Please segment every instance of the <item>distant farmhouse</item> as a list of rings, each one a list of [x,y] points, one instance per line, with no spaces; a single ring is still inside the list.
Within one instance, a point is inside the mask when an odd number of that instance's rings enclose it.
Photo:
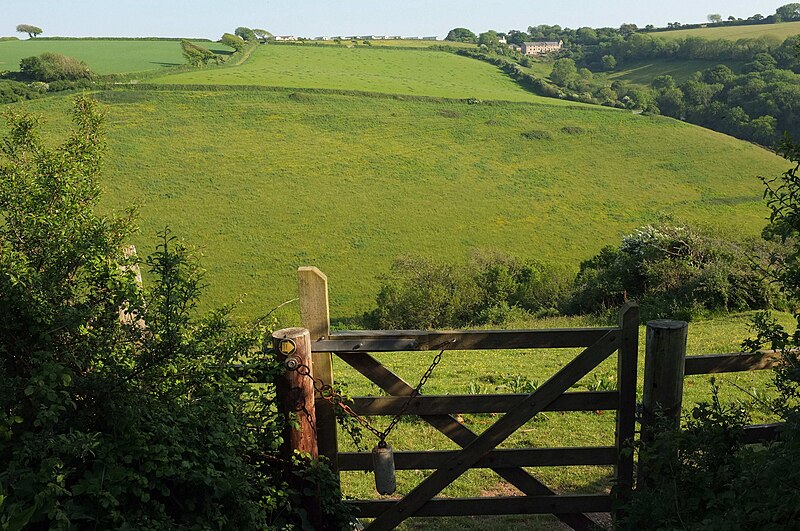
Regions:
[[[546,41],[524,42],[522,48],[523,53],[526,55],[542,55],[558,51],[563,48],[563,41],[559,40],[560,41]]]

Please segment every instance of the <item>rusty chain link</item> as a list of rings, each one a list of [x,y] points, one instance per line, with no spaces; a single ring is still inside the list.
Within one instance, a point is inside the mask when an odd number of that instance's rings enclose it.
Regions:
[[[284,363],[287,370],[296,372],[302,376],[309,378],[312,382],[315,393],[335,407],[337,405],[348,415],[352,417],[363,427],[375,435],[379,440],[378,447],[386,447],[386,439],[405,414],[413,399],[420,395],[423,387],[427,382],[436,366],[441,362],[446,347],[456,342],[455,338],[443,344],[441,351],[433,359],[431,364],[422,376],[418,384],[412,391],[398,413],[394,416],[385,430],[381,432],[376,428],[365,418],[354,411],[345,401],[345,397],[335,390],[333,386],[313,377],[310,368],[295,358],[288,358]],[[302,405],[301,410],[305,413],[307,420],[316,433],[316,427],[312,420],[311,413]]]

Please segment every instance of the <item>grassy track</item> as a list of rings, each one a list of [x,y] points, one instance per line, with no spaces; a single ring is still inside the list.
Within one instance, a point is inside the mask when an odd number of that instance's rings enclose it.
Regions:
[[[152,70],[166,67],[187,64],[182,55],[179,41],[104,40],[100,39],[69,40],[31,39],[19,41],[0,41],[0,70],[18,70],[21,58],[38,55],[45,52],[54,52],[73,57],[86,62],[95,73],[100,74],[128,73]],[[217,43],[199,42],[199,44],[220,54],[230,54],[231,50],[226,46]]]
[[[800,34],[800,22],[786,22],[786,23],[745,26],[728,26],[669,31],[652,33],[652,35],[659,36],[668,39],[673,39],[691,37],[699,37],[709,39],[722,39],[735,40],[747,38],[751,39],[763,37],[772,38],[776,40],[782,41],[791,36]]]
[[[621,235],[664,214],[720,227],[738,235],[759,234],[765,215],[757,174],[776,175],[786,169],[783,160],[753,145],[667,118],[639,116],[620,111],[524,104],[471,104],[274,91],[118,91],[98,94],[109,110],[109,153],[103,181],[106,207],[119,208],[132,203],[141,204],[141,234],[135,242],[143,252],[154,248],[156,231],[168,225],[204,252],[208,276],[207,306],[231,302],[247,292],[240,312],[251,318],[295,296],[295,268],[309,263],[320,267],[331,277],[333,318],[356,316],[372,306],[379,276],[399,254],[417,253],[449,261],[464,260],[474,249],[493,249],[573,268],[607,244],[618,243]],[[47,114],[51,128],[64,128],[70,101],[54,98],[26,103],[27,108]],[[553,139],[528,140],[520,134],[533,130],[549,130]],[[580,135],[560,131],[565,125],[582,128]]]
[[[257,85],[300,88],[324,88],[441,97],[490,99],[515,101],[561,103],[561,101],[539,97],[523,89],[514,81],[500,73],[496,67],[451,53],[417,50],[373,49],[365,46],[356,48],[316,46],[268,46],[260,46],[250,59],[240,67],[200,70],[156,78],[151,82],[171,84]]]

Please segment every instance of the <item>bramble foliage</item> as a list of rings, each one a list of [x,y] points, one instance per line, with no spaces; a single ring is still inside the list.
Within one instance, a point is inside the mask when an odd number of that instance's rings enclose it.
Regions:
[[[686,226],[663,223],[655,226],[646,226],[625,237],[618,248],[607,246],[592,258],[582,263],[575,282],[575,292],[568,306],[570,313],[600,312],[618,308],[626,299],[637,300],[648,318],[672,318],[689,319],[710,312],[770,308],[781,300],[777,291],[753,266],[752,258],[758,254],[755,243],[742,246]]]
[[[83,79],[91,79],[93,75],[89,67],[85,63],[74,58],[51,52],[45,52],[38,56],[23,58],[20,62],[20,72],[34,81],[49,82],[64,80],[69,81],[75,81]]]
[[[205,529],[212,528],[253,529],[302,527],[306,516],[295,507],[300,494],[285,485],[280,473],[291,465],[276,458],[283,422],[275,407],[272,384],[251,385],[250,381],[271,382],[280,369],[261,348],[265,330],[233,325],[225,308],[197,318],[194,306],[202,286],[201,271],[184,246],[165,231],[157,250],[145,261],[152,275],[152,288],[143,292],[126,266],[135,262],[124,257],[122,248],[132,229],[131,212],[121,217],[99,217],[94,211],[100,190],[97,180],[103,150],[102,117],[91,99],[76,98],[75,131],[61,147],[49,149],[38,135],[38,119],[13,110],[8,115],[10,131],[3,143],[0,170],[0,472],[0,527],[36,529]],[[327,485],[323,502],[334,522],[347,522],[336,488]],[[293,470],[302,477],[332,479],[326,468],[295,464]],[[122,307],[131,318],[120,319]],[[233,362],[244,366],[234,373]]]

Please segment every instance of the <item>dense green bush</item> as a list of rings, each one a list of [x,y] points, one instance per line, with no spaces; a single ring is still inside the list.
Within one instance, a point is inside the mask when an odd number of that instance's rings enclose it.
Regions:
[[[24,58],[20,61],[20,72],[31,80],[45,82],[59,81],[63,80],[70,81],[75,81],[85,79],[91,79],[93,75],[89,67],[85,63],[74,58],[55,53],[46,52],[40,55]]]
[[[575,281],[575,292],[567,308],[570,313],[593,313],[615,309],[629,299],[638,301],[646,318],[670,318],[689,319],[711,312],[733,311],[770,308],[782,300],[776,287],[767,281],[754,265],[766,244],[755,242],[739,245],[728,240],[685,226],[663,223],[654,226],[648,225],[624,237],[620,247],[606,246],[594,257],[582,263]]]
[[[124,256],[122,248],[132,229],[130,212],[120,217],[101,217],[93,212],[100,192],[97,178],[103,149],[102,118],[89,98],[78,98],[74,132],[61,147],[49,150],[38,136],[38,119],[12,110],[0,165],[0,527],[14,529],[26,524],[28,529],[258,529],[303,526],[305,515],[295,505],[300,494],[283,483],[282,472],[293,469],[300,476],[327,478],[324,465],[315,469],[284,462],[276,456],[283,422],[274,405],[274,386],[249,383],[270,381],[280,371],[261,347],[265,329],[232,324],[225,309],[198,318],[194,306],[202,288],[201,272],[186,248],[165,232],[155,253],[147,259],[153,287],[143,292],[129,268],[135,261]],[[347,522],[337,489],[325,484],[323,502],[333,522]]]
[[[370,325],[387,329],[426,329],[462,327],[473,324],[501,324],[513,315],[524,313],[554,313],[564,298],[569,284],[565,274],[533,261],[525,261],[494,253],[475,254],[467,265],[443,264],[417,257],[402,257],[393,263],[391,275],[383,279],[377,298],[377,308],[365,316]]]

